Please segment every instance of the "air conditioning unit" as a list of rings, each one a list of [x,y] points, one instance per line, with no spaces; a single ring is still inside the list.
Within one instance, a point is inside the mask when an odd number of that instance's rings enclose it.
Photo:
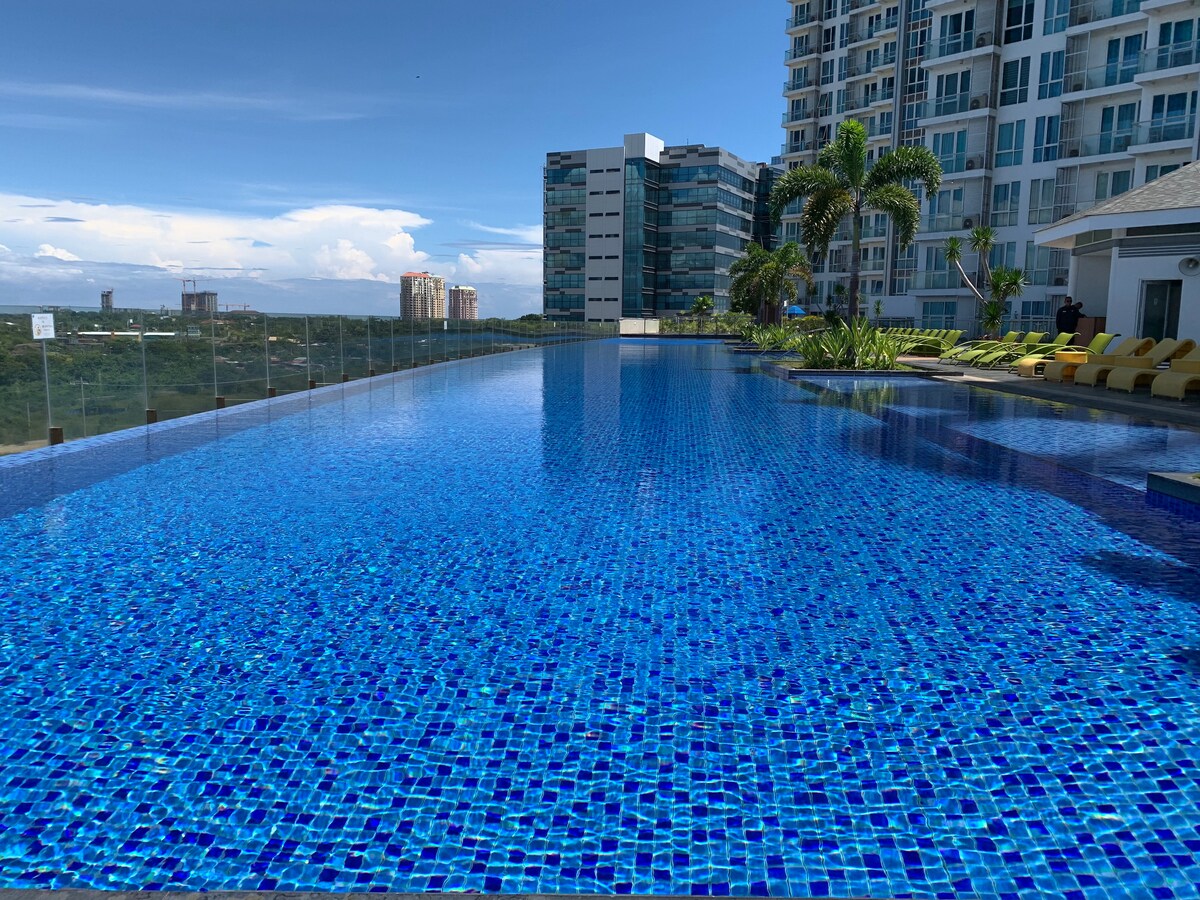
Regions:
[[[989,41],[985,35],[981,35],[977,37],[975,44],[975,48],[977,49],[985,47]]]
[[[1084,82],[1080,80],[1072,82],[1069,90],[1073,92],[1075,91],[1079,91],[1084,89]]]
[[[1075,158],[1079,156],[1080,152],[1078,148],[1073,148],[1068,151],[1068,157]]]
[[[973,219],[969,218],[964,218],[962,221],[962,228],[968,230],[974,227]]]
[[[971,99],[969,106],[970,110],[979,110],[982,106],[982,98],[976,97]]]
[[[1066,279],[1060,276],[1053,279],[1053,286],[1065,286],[1066,282]]]
[[[1079,25],[1087,24],[1090,22],[1090,18],[1087,14],[1078,16],[1076,24]]]

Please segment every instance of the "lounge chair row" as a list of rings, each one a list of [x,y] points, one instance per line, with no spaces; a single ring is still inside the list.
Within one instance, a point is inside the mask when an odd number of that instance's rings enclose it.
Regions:
[[[1090,353],[1082,364],[1063,361],[1046,362],[1043,375],[1047,381],[1090,385],[1094,387],[1103,384],[1110,390],[1121,390],[1132,393],[1140,387],[1149,385],[1151,396],[1184,400],[1189,390],[1200,390],[1200,352],[1194,339],[1169,339],[1156,342],[1153,338],[1127,338],[1115,347],[1105,349],[1104,353]]]
[[[929,329],[899,328],[882,330],[894,341],[902,353],[908,355],[938,355],[955,346],[964,333],[962,330],[944,329]]]
[[[967,342],[951,348],[939,355],[939,362],[957,365],[968,365],[979,368],[996,368],[1015,367],[1019,361],[1047,359],[1062,350],[1086,351],[1091,347],[1077,347],[1070,343],[1078,337],[1078,333],[1062,333],[1046,344],[1047,332],[1032,332],[1025,334],[1013,331],[996,340],[985,339]],[[1105,344],[1113,336],[1109,335],[1105,340]]]

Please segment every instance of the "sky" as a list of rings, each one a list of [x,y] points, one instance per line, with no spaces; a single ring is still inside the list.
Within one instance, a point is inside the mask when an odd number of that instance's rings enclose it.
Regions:
[[[480,316],[514,316],[541,311],[542,169],[547,152],[619,145],[625,133],[648,131],[671,144],[706,143],[758,162],[779,154],[788,4],[782,0],[458,0],[207,0],[187,4],[156,0],[6,1],[0,37],[0,305],[98,306],[100,289],[112,288],[117,306],[178,306],[183,277],[219,294],[220,303],[268,311],[398,315],[398,277],[406,271],[428,271],[479,289]]]

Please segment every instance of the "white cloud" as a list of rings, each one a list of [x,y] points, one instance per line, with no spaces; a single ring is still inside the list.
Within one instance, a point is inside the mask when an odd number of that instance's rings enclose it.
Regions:
[[[13,255],[46,260],[76,261],[82,258],[97,262],[162,268],[175,273],[208,273],[212,278],[262,275],[273,280],[311,277],[395,281],[405,270],[430,268],[428,254],[417,249],[411,231],[431,223],[428,219],[406,210],[337,205],[315,206],[268,217],[237,215],[204,211],[170,211],[130,205],[117,205],[0,194],[0,240],[14,248]]]
[[[490,226],[475,222],[467,222],[470,227],[485,232],[516,237],[528,243],[541,246],[543,241],[543,227],[539,225],[520,225],[512,227],[504,227]]]
[[[459,255],[458,260],[460,273],[475,280],[527,286],[541,285],[543,276],[541,248],[528,250],[481,249]]]
[[[52,258],[64,261],[81,261],[80,257],[66,250],[54,247],[48,243],[44,243],[39,245],[34,255],[39,258]]]

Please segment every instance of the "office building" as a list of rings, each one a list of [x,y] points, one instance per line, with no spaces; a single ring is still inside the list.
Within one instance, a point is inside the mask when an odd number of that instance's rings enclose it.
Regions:
[[[217,291],[188,291],[184,290],[181,296],[181,306],[183,314],[216,313],[218,308],[217,303]]]
[[[449,289],[449,319],[474,320],[478,318],[477,301],[477,292],[475,287],[456,285]]]
[[[445,279],[426,272],[408,272],[401,276],[400,283],[401,318],[408,319],[445,319]]]
[[[945,238],[984,224],[997,230],[991,263],[1025,269],[1030,284],[1011,310],[1012,328],[1036,328],[1053,319],[1053,310],[1072,287],[1073,267],[1070,251],[1036,245],[1033,232],[1196,159],[1196,101],[1200,75],[1193,6],[1174,0],[1009,0],[977,4],[954,0],[791,0],[787,30],[783,165],[811,164],[843,118],[853,117],[867,125],[872,159],[899,145],[924,144],[940,158],[945,175],[937,197],[922,197],[922,220],[917,242],[900,254],[885,217],[871,213],[864,223],[862,287],[866,311],[882,298],[886,317],[910,317],[926,327],[971,327],[976,319],[975,301],[942,251]],[[816,273],[818,298],[827,299],[837,283],[845,283],[849,254],[848,233],[832,244]],[[784,222],[784,239],[799,236],[795,208]],[[963,266],[976,277],[979,260],[968,254]],[[1086,297],[1087,312],[1101,312]]]
[[[623,317],[672,316],[690,308],[696,296],[712,295],[717,312],[729,309],[729,268],[752,240],[770,246],[772,238],[766,204],[774,173],[766,164],[747,162],[722,149],[699,144],[667,147],[662,140],[646,133],[625,135],[623,146],[549,153],[546,162],[544,208],[544,313],[549,317],[613,322]]]

